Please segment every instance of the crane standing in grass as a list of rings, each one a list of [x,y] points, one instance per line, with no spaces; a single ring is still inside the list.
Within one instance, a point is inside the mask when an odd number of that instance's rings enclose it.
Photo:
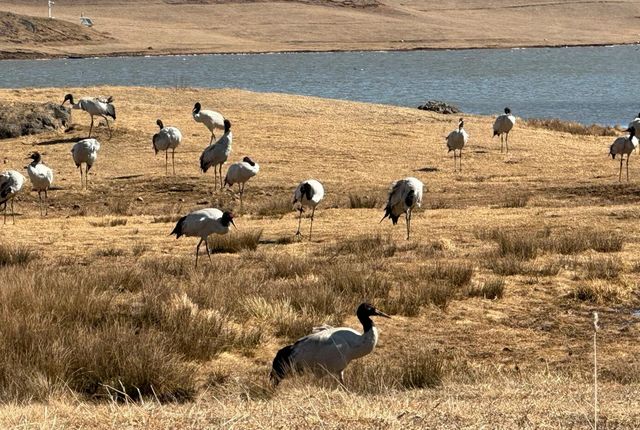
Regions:
[[[625,153],[626,155],[626,172],[627,182],[629,179],[629,157],[634,150],[638,148],[638,138],[635,136],[636,130],[632,125],[627,131],[629,132],[629,136],[622,136],[617,138],[610,146],[610,154],[613,160],[618,155],[620,155],[619,182],[621,182],[622,167]]]
[[[223,165],[227,160],[232,150],[232,144],[233,138],[231,130],[231,121],[224,119],[225,132],[216,143],[207,147],[202,153],[200,159],[200,166],[203,173],[207,172],[209,168],[213,166],[214,170],[214,192],[217,188],[218,182],[218,170],[219,172],[220,180],[219,178],[221,188],[224,187],[223,182],[222,169]]]
[[[462,161],[462,151],[465,145],[468,141],[469,137],[464,128],[464,122],[463,118],[460,118],[458,128],[449,133],[447,137],[446,142],[448,148],[448,152],[453,151],[454,161],[454,172],[456,169],[456,151],[459,151],[459,158],[460,172],[462,169],[461,165]]]
[[[15,223],[15,219],[14,200],[16,196],[22,189],[26,180],[25,176],[14,170],[11,170],[0,173],[0,205],[2,208],[4,215],[4,224],[6,224],[7,211],[7,207],[10,202],[11,205],[11,213],[14,225]]]
[[[508,152],[508,137],[509,133],[515,125],[516,119],[511,113],[510,108],[506,107],[504,110],[504,114],[498,116],[495,121],[493,127],[493,137],[500,136],[501,144],[501,153],[503,150],[503,144],[506,149],[507,154]]]
[[[41,215],[48,215],[48,189],[52,186],[54,175],[52,169],[42,163],[42,158],[40,152],[35,152],[27,159],[31,159],[32,161],[27,167],[27,171],[34,190],[38,192],[38,195]],[[43,202],[42,195],[44,191],[45,199]],[[44,212],[43,209],[43,204],[44,206]]]
[[[244,157],[242,161],[231,165],[228,169],[225,177],[224,184],[227,185],[232,186],[237,183],[239,187],[240,204],[242,205],[244,191],[247,180],[248,181],[253,177],[257,175],[259,171],[259,165],[253,161],[250,157]]]
[[[168,150],[172,149],[172,161],[173,173],[175,176],[175,149],[179,146],[182,141],[182,135],[179,129],[175,127],[165,127],[161,119],[157,119],[156,123],[160,129],[158,133],[154,134],[152,141],[153,146],[156,156],[159,151],[165,151],[165,174],[168,174]]]
[[[389,192],[387,204],[385,208],[385,214],[380,222],[389,217],[395,226],[400,216],[404,214],[406,219],[407,235],[406,239],[409,240],[410,236],[410,228],[413,209],[421,206],[424,185],[421,181],[413,177],[407,177],[393,183]]]
[[[300,231],[302,212],[304,211],[304,207],[308,207],[312,208],[309,240],[311,240],[312,231],[314,216],[317,205],[321,202],[324,197],[324,190],[323,185],[318,181],[311,178],[300,183],[294,191],[293,199],[292,202],[299,212],[299,222],[298,229],[295,236],[302,236]]]
[[[291,373],[309,370],[319,377],[329,374],[337,377],[341,384],[344,385],[344,370],[351,361],[370,354],[377,344],[379,335],[376,327],[371,319],[372,315],[391,318],[368,303],[362,303],[357,309],[356,314],[363,328],[363,334],[347,327],[340,327],[336,328],[325,326],[314,329],[313,333],[300,339],[293,344],[280,349],[273,361],[270,377],[273,384],[277,385]]]
[[[207,239],[212,234],[225,234],[229,232],[230,225],[235,226],[233,213],[229,212],[224,212],[215,208],[209,208],[192,212],[180,219],[173,230],[170,235],[175,234],[177,239],[184,235],[188,237],[200,237],[196,250],[196,258],[195,267],[197,268],[200,245],[204,242],[209,260],[211,261],[210,251]]]
[[[81,140],[74,145],[71,150],[72,156],[76,167],[80,169],[81,181],[81,189],[83,184],[83,177],[82,164],[86,164],[85,184],[85,189],[88,189],[88,175],[89,171],[97,159],[99,148],[100,150],[100,143],[95,139],[91,138]]]
[[[98,116],[104,118],[109,132],[109,136],[111,139],[112,133],[108,119],[110,116],[115,122],[116,118],[116,112],[112,97],[105,98],[101,97],[93,98],[88,97],[82,98],[76,104],[72,94],[66,94],[62,104],[63,106],[68,100],[71,105],[72,109],[79,109],[88,113],[91,118],[91,123],[88,138],[90,138],[94,122],[94,116]]]
[[[210,145],[216,138],[214,132],[216,129],[225,130],[225,118],[218,112],[210,110],[202,110],[201,105],[198,101],[194,106],[192,113],[193,118],[196,122],[204,124],[211,133]]]

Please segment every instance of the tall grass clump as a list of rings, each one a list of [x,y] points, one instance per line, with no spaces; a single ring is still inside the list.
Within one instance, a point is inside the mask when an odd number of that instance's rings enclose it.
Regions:
[[[14,245],[3,243],[5,244],[0,244],[0,267],[7,266],[15,266],[26,265],[37,257],[37,253],[32,249],[26,246],[20,245]]]
[[[505,281],[502,279],[494,279],[486,281],[482,284],[472,288],[468,289],[468,297],[479,297],[491,300],[497,299],[501,299],[503,297],[505,288]]]
[[[277,217],[281,218],[285,214],[292,212],[293,208],[290,198],[280,197],[281,198],[276,197],[274,198],[270,198],[261,204],[256,210],[256,214],[263,217]]]
[[[253,251],[257,249],[263,230],[259,228],[259,230],[235,232],[223,235],[213,235],[209,237],[208,241],[210,249],[212,253],[237,253],[244,250],[249,250]]]
[[[590,249],[603,253],[618,252],[622,250],[624,245],[625,240],[623,236],[614,231],[583,229],[568,232],[558,236],[551,237],[548,242],[548,248],[563,255],[567,255],[580,253]]]
[[[365,235],[355,237],[342,240],[326,247],[320,251],[323,255],[335,255],[333,256],[343,255],[357,258],[368,257],[393,257],[398,250],[398,247],[390,237],[378,234],[373,236]]]
[[[422,267],[419,272],[419,277],[424,280],[431,281],[444,281],[453,286],[458,287],[468,284],[472,278],[474,270],[473,266],[467,263],[449,262],[436,261],[433,265]]]
[[[557,119],[537,118],[533,118],[529,119],[525,119],[524,123],[528,126],[550,130],[564,132],[575,135],[604,136],[617,136],[621,130],[616,129],[615,127],[607,126],[602,126],[595,124],[589,125],[585,125],[575,122]]]
[[[349,209],[356,209],[363,208],[370,209],[378,207],[379,201],[378,197],[374,196],[370,196],[364,195],[357,193],[350,193],[348,197],[349,199]]]

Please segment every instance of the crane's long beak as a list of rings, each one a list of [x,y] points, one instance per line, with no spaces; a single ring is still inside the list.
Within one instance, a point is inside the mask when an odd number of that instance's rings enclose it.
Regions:
[[[375,315],[391,319],[391,316],[383,312],[376,309],[376,311]]]
[[[232,225],[233,225],[236,230],[238,230],[238,229],[233,220],[230,221]]]

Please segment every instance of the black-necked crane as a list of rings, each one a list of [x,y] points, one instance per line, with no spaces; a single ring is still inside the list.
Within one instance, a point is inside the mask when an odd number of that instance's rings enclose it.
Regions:
[[[209,261],[211,259],[208,241],[208,237],[213,234],[218,234],[222,235],[229,232],[230,225],[235,226],[233,213],[229,212],[224,212],[216,208],[208,208],[195,211],[190,213],[179,220],[170,235],[175,234],[177,239],[182,236],[193,237],[200,237],[196,250],[196,258],[195,267],[197,267],[200,246],[204,241]]]
[[[301,218],[305,207],[311,208],[312,211],[310,219],[310,227],[309,240],[311,240],[314,216],[317,205],[321,202],[324,197],[324,187],[320,182],[314,179],[308,179],[300,183],[294,191],[292,203],[299,212],[299,223],[296,236],[301,236],[300,228],[301,226]]]
[[[634,150],[638,148],[638,139],[635,135],[636,131],[634,127],[630,127],[627,131],[629,132],[629,136],[623,136],[616,138],[610,147],[610,154],[613,160],[618,155],[620,155],[619,182],[621,182],[622,166],[625,153],[626,155],[626,170],[627,182],[629,179],[629,157]]]
[[[48,191],[53,182],[54,176],[52,169],[42,163],[42,155],[38,152],[34,152],[31,156],[27,158],[33,160],[27,167],[27,171],[34,190],[38,192],[38,195],[41,215],[48,215]],[[42,199],[42,192],[45,196],[45,200]]]
[[[450,132],[447,137],[446,140],[447,147],[449,152],[453,151],[454,161],[454,172],[456,169],[456,150],[459,154],[459,160],[460,170],[461,172],[462,155],[462,151],[465,145],[468,141],[469,137],[467,133],[464,129],[464,121],[461,117],[457,129]]]
[[[222,114],[218,112],[210,110],[202,110],[201,104],[198,101],[194,106],[192,113],[193,118],[196,122],[204,124],[211,133],[210,145],[216,138],[214,132],[216,129],[225,130],[225,119]]]
[[[97,159],[99,148],[100,150],[100,143],[95,139],[89,138],[78,141],[72,148],[71,151],[74,163],[75,163],[76,167],[80,169],[81,181],[81,189],[83,184],[82,181],[83,177],[82,164],[86,164],[85,177],[85,188],[88,189],[88,175],[89,171]]]
[[[501,144],[501,153],[503,150],[503,144],[506,149],[507,154],[508,152],[508,137],[509,133],[515,125],[516,119],[511,113],[510,108],[506,107],[504,110],[504,114],[499,115],[495,120],[493,127],[493,137],[500,136]]]
[[[277,385],[290,374],[310,371],[319,377],[329,374],[335,376],[344,386],[344,371],[350,362],[370,354],[376,347],[379,336],[378,331],[371,318],[373,316],[390,317],[370,304],[363,303],[357,308],[356,315],[363,328],[362,333],[348,327],[340,327],[336,328],[325,326],[313,330],[314,332],[279,350],[273,360],[270,378],[273,384]]]
[[[6,224],[7,210],[8,203],[10,203],[13,222],[15,224],[14,200],[16,196],[22,189],[26,180],[26,178],[20,173],[14,170],[9,170],[4,172],[0,173],[0,206],[2,206],[4,215],[4,224]]]
[[[94,97],[96,98],[86,97],[82,98],[76,103],[74,102],[74,98],[72,94],[67,94],[64,99],[62,105],[67,101],[70,102],[72,109],[79,109],[88,113],[91,118],[91,123],[88,138],[90,138],[94,122],[94,116],[102,117],[105,121],[109,132],[109,136],[111,139],[112,133],[109,123],[108,117],[112,117],[115,122],[116,118],[116,113],[112,97],[105,98],[101,97]]]
[[[233,138],[231,130],[231,121],[224,119],[224,133],[216,143],[207,147],[202,153],[200,159],[200,167],[203,173],[206,173],[210,167],[214,167],[214,192],[217,188],[218,182],[218,171],[220,179],[219,179],[221,188],[223,188],[223,182],[222,169],[223,165],[227,160],[232,150],[232,144]]]
[[[250,157],[247,156],[240,162],[235,163],[229,166],[225,177],[224,184],[231,187],[235,184],[238,184],[239,188],[239,193],[241,205],[242,205],[244,191],[247,180],[248,181],[253,177],[257,175],[259,171],[259,165],[253,161]]]
[[[175,127],[165,127],[161,119],[157,119],[156,123],[160,129],[159,132],[153,135],[152,142],[155,153],[157,155],[159,151],[165,151],[165,174],[168,174],[168,150],[172,149],[172,161],[173,173],[175,176],[175,149],[179,146],[182,141],[182,135],[179,129]]]
[[[385,208],[385,214],[380,222],[389,217],[392,221],[393,225],[396,225],[400,216],[404,214],[406,219],[407,235],[406,239],[409,240],[410,236],[410,230],[413,208],[421,206],[424,185],[421,181],[414,177],[407,177],[393,183],[389,191],[387,204]]]

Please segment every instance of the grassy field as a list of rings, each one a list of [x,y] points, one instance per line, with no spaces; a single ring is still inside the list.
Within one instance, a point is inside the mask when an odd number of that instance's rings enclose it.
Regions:
[[[22,169],[29,154],[37,149],[56,174],[48,217],[40,218],[36,193],[25,192],[16,203],[17,222],[0,227],[0,402],[0,426],[22,428],[479,428],[588,428],[592,419],[592,311],[600,313],[599,347],[601,428],[633,428],[640,425],[638,320],[640,271],[637,196],[640,191],[638,165],[631,156],[630,183],[617,183],[618,163],[607,157],[611,138],[544,129],[545,124],[517,125],[510,139],[510,154],[500,154],[499,141],[491,139],[491,118],[465,115],[465,126],[471,137],[458,174],[443,139],[459,119],[415,109],[235,90],[103,88],[1,90],[0,101],[62,101],[63,95],[114,95],[118,116],[111,141],[104,126],[97,129],[102,148],[91,174],[89,191],[83,191],[69,152],[71,144],[88,132],[88,116],[74,111],[75,130],[0,141],[4,168]],[[353,312],[360,301],[369,300],[394,318],[380,321],[380,344],[373,354],[347,368],[345,391],[333,381],[305,378],[287,381],[273,392],[266,383],[271,360],[277,349],[323,323],[358,326]],[[233,191],[213,192],[213,176],[199,173],[198,156],[209,140],[207,130],[192,120],[190,112],[195,101],[220,111],[233,122],[233,162],[248,154],[262,166],[259,175],[247,185],[243,209]],[[235,211],[238,231],[212,244],[220,251],[195,270],[192,265],[197,239],[168,236],[179,215],[210,205]],[[379,224],[386,191],[392,180],[412,175],[422,179],[427,189],[422,209],[414,215],[412,240],[405,241],[404,225]],[[324,183],[328,195],[315,216],[313,241],[295,241],[297,219],[288,202],[298,181],[312,177]],[[182,130],[185,140],[176,154],[177,177],[164,175],[164,155],[154,156],[151,140],[157,118]]]
[[[54,12],[60,27],[25,17],[6,20],[0,16],[0,58],[19,57],[79,56],[141,54],[146,55],[227,52],[317,51],[344,50],[378,50],[510,47],[637,43],[640,39],[638,31],[640,0],[602,1],[460,0],[429,2],[422,0],[329,0],[271,1],[231,0],[226,1],[156,0],[151,1],[81,0],[65,0],[54,5]],[[32,16],[46,17],[47,10],[40,0],[0,0],[0,10]],[[69,23],[78,24],[82,12],[96,22],[91,32],[76,25],[76,31],[68,31]]]

